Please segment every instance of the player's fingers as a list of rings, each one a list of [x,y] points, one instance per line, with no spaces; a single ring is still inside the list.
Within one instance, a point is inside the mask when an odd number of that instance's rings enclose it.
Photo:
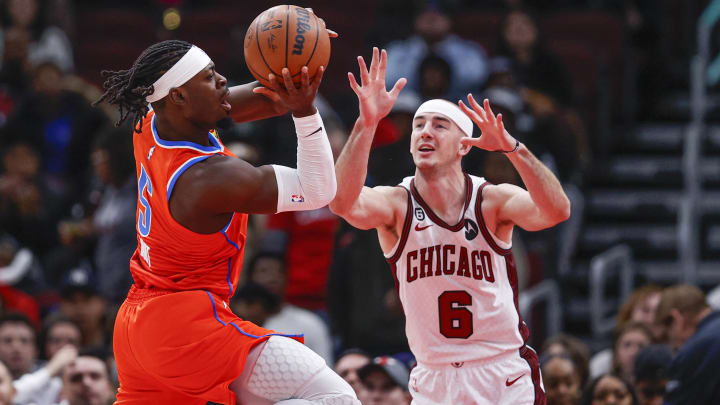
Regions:
[[[462,100],[458,101],[458,105],[463,112],[467,115],[479,126],[483,121],[482,117],[481,117],[474,111],[466,106]]]
[[[276,92],[282,91],[282,86],[279,81],[276,75],[270,73],[268,76],[269,85],[270,89],[274,90]]]
[[[504,123],[502,118],[502,114],[498,114],[497,119],[497,125],[499,129],[501,134],[504,134],[505,130]]]
[[[385,49],[383,49],[380,54],[380,61],[378,73],[378,79],[383,82],[385,82],[386,75],[387,61],[387,53]]]
[[[470,106],[484,121],[488,119],[487,118],[484,110],[474,98],[472,94],[468,94],[468,101]]]
[[[326,29],[330,38],[338,38],[339,36],[340,35],[336,32],[332,30],[328,29]]]
[[[358,63],[360,70],[361,85],[366,86],[369,82],[369,75],[366,64],[363,57],[362,56],[358,56]]]
[[[467,137],[463,137],[460,141],[462,145],[467,146],[474,146],[477,142],[478,138]]]
[[[348,78],[351,89],[355,92],[355,94],[359,96],[359,92],[360,92],[359,86],[353,74],[354,73],[348,72]]]
[[[274,91],[268,88],[264,87],[257,87],[253,89],[253,93],[262,95],[274,102],[280,102],[281,100],[277,93]]]
[[[373,47],[373,52],[370,66],[370,70],[369,74],[371,80],[375,80],[377,78],[377,74],[379,66],[379,52],[377,47]]]
[[[400,78],[395,84],[390,92],[390,96],[394,99],[396,99],[401,91],[405,87],[407,83],[407,79],[405,78]],[[384,82],[384,77],[383,80]]]
[[[288,68],[283,68],[282,72],[283,82],[286,89],[289,94],[293,94],[297,93],[297,89],[296,89],[291,76]]]
[[[310,88],[310,84],[308,70],[307,66],[303,66],[301,69],[301,89],[304,91]]]
[[[491,123],[495,124],[496,120],[496,118],[490,106],[490,103],[488,99],[486,99],[488,98],[484,99],[484,109],[487,115],[488,115],[488,119]]]

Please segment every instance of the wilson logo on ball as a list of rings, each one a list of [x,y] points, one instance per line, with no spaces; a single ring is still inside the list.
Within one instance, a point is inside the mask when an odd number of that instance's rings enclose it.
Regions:
[[[297,9],[296,13],[297,17],[296,31],[295,42],[293,46],[292,54],[298,55],[302,55],[305,39],[304,33],[311,29],[310,20],[310,15],[308,11],[304,9]]]

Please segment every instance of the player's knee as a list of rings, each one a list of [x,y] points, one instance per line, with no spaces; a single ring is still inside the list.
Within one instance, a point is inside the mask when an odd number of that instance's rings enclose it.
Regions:
[[[316,374],[298,394],[297,397],[309,400],[315,403],[326,405],[359,405],[360,401],[357,398],[356,394],[350,385],[330,368],[326,366]]]
[[[263,348],[248,382],[248,389],[256,395],[276,401],[291,398],[307,400],[314,404],[333,405],[356,405],[360,404],[351,386],[327,366],[323,358],[304,345],[294,340],[288,338],[273,336],[268,340]]]

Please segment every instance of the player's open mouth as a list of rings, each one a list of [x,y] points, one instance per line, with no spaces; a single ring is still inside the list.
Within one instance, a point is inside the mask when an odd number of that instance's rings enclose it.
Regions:
[[[229,91],[225,93],[221,100],[221,107],[227,112],[231,111],[232,107],[228,100],[229,98]]]
[[[426,144],[421,144],[418,149],[418,151],[423,152],[431,152],[435,150],[433,146]]]

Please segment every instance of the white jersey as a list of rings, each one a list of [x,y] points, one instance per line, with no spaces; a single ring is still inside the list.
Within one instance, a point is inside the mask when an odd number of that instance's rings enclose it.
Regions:
[[[529,332],[518,311],[517,277],[510,245],[496,238],[486,227],[481,213],[482,189],[487,184],[484,178],[466,175],[466,198],[462,215],[454,225],[447,224],[432,211],[419,194],[414,184],[414,177],[406,177],[400,185],[408,191],[409,202],[402,234],[397,244],[386,257],[391,266],[406,317],[406,332],[410,348],[418,362],[428,364],[460,363],[476,360],[487,360],[520,349],[527,340]]]

